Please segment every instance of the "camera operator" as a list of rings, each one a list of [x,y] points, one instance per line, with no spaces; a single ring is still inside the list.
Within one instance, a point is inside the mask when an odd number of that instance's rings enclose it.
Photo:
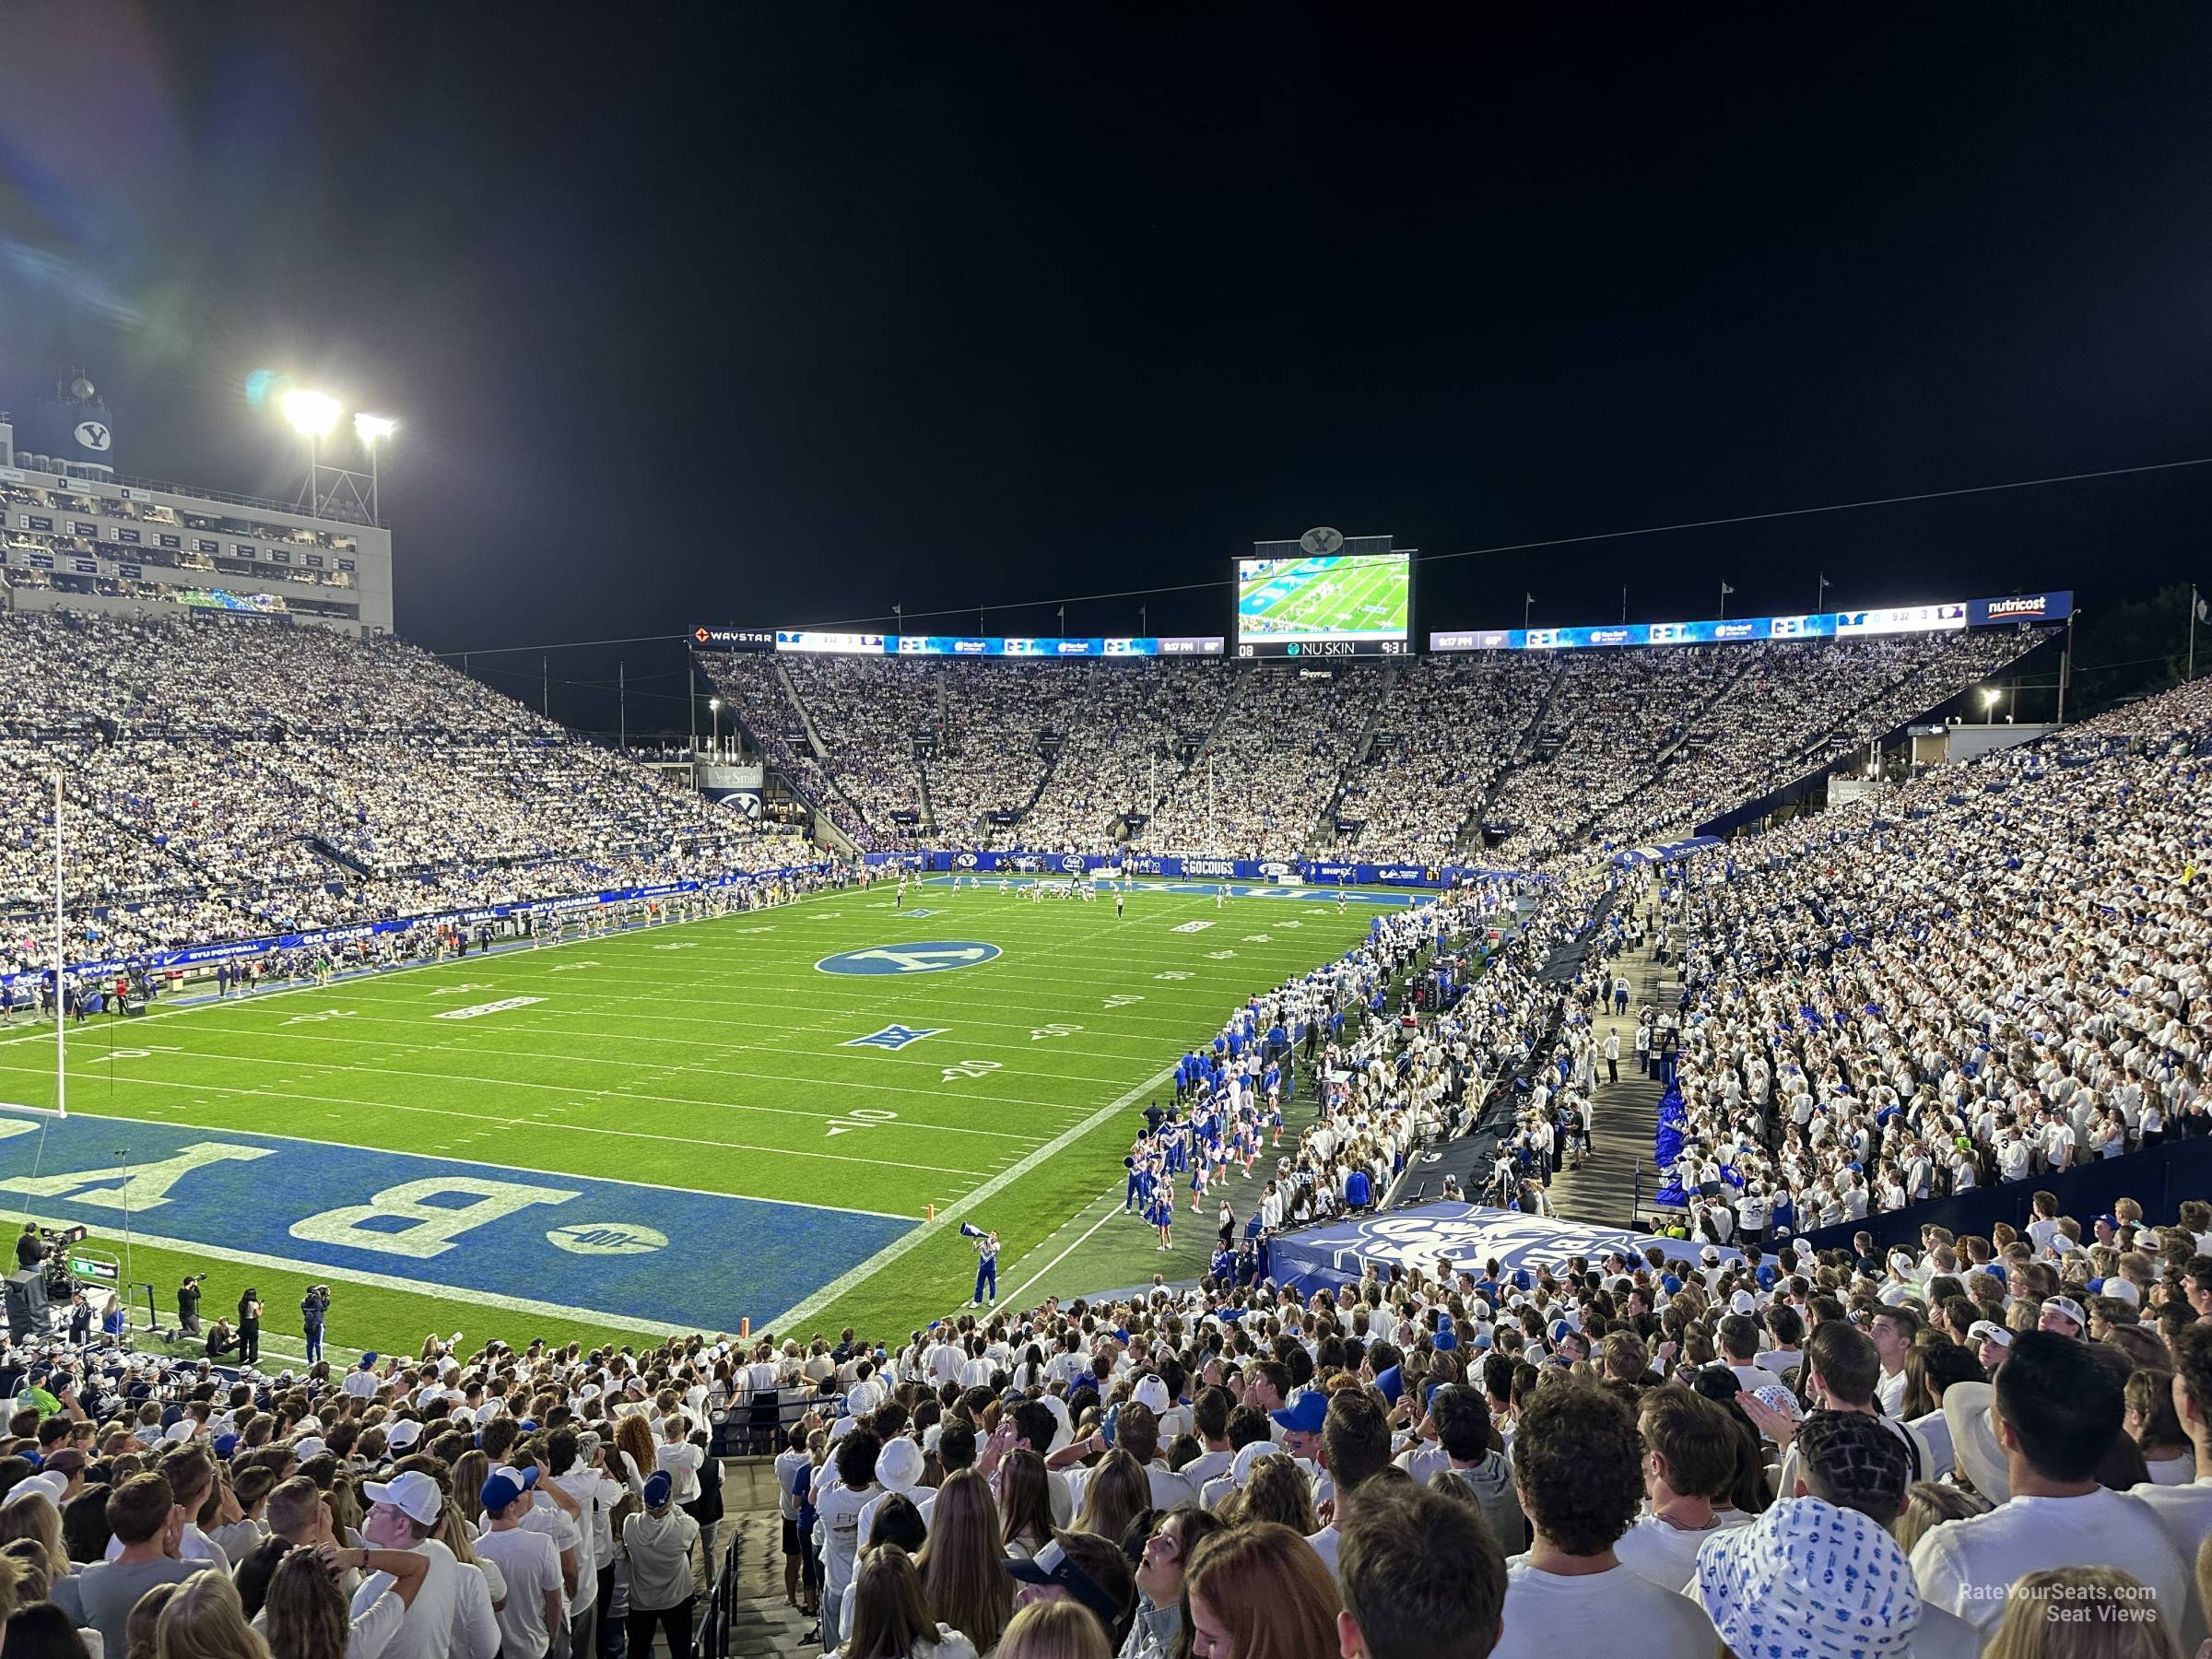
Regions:
[[[176,1300],[181,1334],[186,1336],[196,1336],[202,1334],[199,1313],[204,1274],[189,1274],[183,1277],[176,1293]]]
[[[307,1364],[313,1365],[322,1359],[325,1321],[331,1295],[328,1285],[316,1285],[310,1288],[300,1303]]]
[[[40,1236],[37,1223],[27,1221],[16,1245],[19,1271],[35,1269],[47,1254],[47,1246]]]

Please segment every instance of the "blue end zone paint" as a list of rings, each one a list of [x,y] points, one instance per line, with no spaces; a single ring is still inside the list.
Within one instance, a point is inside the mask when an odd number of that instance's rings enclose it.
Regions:
[[[58,1121],[0,1120],[0,1206],[77,1221],[110,1234],[123,1230],[125,1174],[116,1148],[127,1145],[131,1225],[147,1235],[281,1258],[302,1265],[406,1278],[428,1293],[510,1295],[708,1331],[735,1329],[741,1317],[761,1318],[792,1305],[919,1225],[918,1220],[140,1120],[76,1116]],[[643,1248],[658,1234],[666,1247]]]
[[[933,972],[979,965],[1002,954],[997,946],[977,941],[913,941],[841,953],[823,958],[815,964],[818,971],[839,975],[877,976]]]

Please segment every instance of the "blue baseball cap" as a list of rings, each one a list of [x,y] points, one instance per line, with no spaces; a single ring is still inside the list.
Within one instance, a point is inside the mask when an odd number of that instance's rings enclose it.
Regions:
[[[1308,1390],[1286,1408],[1272,1411],[1268,1414],[1276,1423],[1288,1431],[1317,1433],[1324,1428],[1327,1410],[1327,1397],[1318,1390]]]
[[[657,1471],[644,1481],[641,1494],[643,1502],[648,1509],[657,1510],[666,1505],[671,1500],[673,1488],[672,1477],[665,1471]]]
[[[480,1499],[483,1510],[488,1515],[497,1515],[536,1484],[538,1470],[534,1466],[524,1471],[503,1465],[492,1472],[480,1489]]]

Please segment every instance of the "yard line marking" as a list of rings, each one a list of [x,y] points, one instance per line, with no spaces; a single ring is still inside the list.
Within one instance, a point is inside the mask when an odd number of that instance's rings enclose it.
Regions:
[[[774,1319],[757,1323],[762,1334],[785,1329],[813,1317],[833,1300],[904,1257],[917,1246],[954,1224],[1012,1182],[1106,1124],[1173,1077],[1174,1067],[1170,1065],[999,1173],[983,1182],[956,1202],[938,1210],[935,1221],[927,1221],[890,1243]]]
[[[1109,1204],[1103,1214],[1072,1243],[1063,1250],[1019,1288],[1008,1293],[1008,1302],[1018,1304],[1020,1298],[1048,1275],[1063,1261],[1079,1248],[1115,1216],[1116,1212],[1111,1202],[1115,1194],[1110,1188],[1106,1195]]]
[[[341,1062],[324,1062],[320,1070],[451,1081],[484,1088],[516,1088],[571,1093],[571,1085],[512,1077],[494,1077]],[[630,1100],[803,1117],[821,1121],[843,1115],[842,1112],[813,1112],[801,1109],[646,1093],[626,1089],[619,1091]],[[923,1095],[942,1101],[947,1098],[941,1090],[893,1084],[753,1073],[754,1078],[772,1082],[817,1084],[833,1080],[841,1087]],[[1034,1144],[1035,1137],[1005,1131],[930,1124],[918,1126]],[[296,1061],[271,1056],[200,1053],[197,1057],[229,1064],[296,1065]],[[1001,1096],[993,1098],[1010,1104],[1066,1107],[1063,1103],[1033,1101]],[[0,1071],[37,1071],[43,1076],[43,1069],[0,1062]],[[689,1065],[650,1068],[663,1073],[697,1068]],[[133,1085],[158,1083],[160,1079],[134,1077]],[[365,1101],[358,1104],[382,1105],[387,1102]]]
[[[219,1093],[269,1100],[297,1100],[363,1110],[380,1110],[450,1117],[512,1129],[541,1128],[727,1150],[740,1150],[959,1175],[971,1172],[966,1169],[922,1164],[904,1159],[880,1159],[751,1143],[703,1140],[696,1135],[677,1135],[573,1124],[536,1124],[532,1119],[390,1102],[365,1102],[347,1097],[332,1097],[231,1086],[177,1083],[145,1078],[143,1086],[183,1088],[210,1088]],[[111,1114],[89,1109],[81,1115],[107,1119]],[[261,1131],[238,1127],[228,1132],[251,1135]],[[356,1149],[386,1150],[382,1147],[361,1147],[356,1143],[323,1143],[354,1145]],[[720,1196],[754,1197],[758,1194],[728,1193]],[[635,1099],[652,1100],[651,1096],[631,1096]]]
[[[576,1031],[579,1037],[603,1045],[621,1041],[660,1044],[694,1053],[705,1049],[715,1054],[790,1053],[790,1038],[816,1032],[828,1037],[851,1027],[853,1017],[841,1014],[834,1019],[815,1025],[789,1028],[773,1042],[742,1043],[651,1036],[623,1031]],[[705,1061],[688,1061],[656,1067],[606,1054],[575,1054],[537,1048],[519,1052],[471,1041],[455,1052],[470,1057],[498,1057],[567,1064],[619,1065],[630,1070],[707,1070]],[[364,1035],[355,1027],[350,1035],[334,1036],[310,1032],[283,1032],[284,1040],[402,1049],[412,1053],[450,1048],[451,1044]],[[751,1070],[746,1076],[765,1081],[803,1082],[809,1085],[890,1089],[904,1087],[853,1078],[810,1075],[799,1077]],[[1024,1066],[1023,1076],[1092,1088],[1118,1082],[1118,1076],[1090,1076]],[[1068,1047],[1055,1047],[1054,1054],[1121,1062],[1114,1071],[1126,1076],[1126,1062],[1134,1056]],[[192,1048],[173,1051],[188,1057],[271,1063],[273,1057]],[[523,1030],[533,1037],[573,1029],[574,1020],[564,1018],[559,1023],[534,1028],[524,1022],[510,1022],[507,1030]],[[200,1028],[213,1035],[256,1041],[276,1034],[226,1028]],[[932,1069],[928,1064],[918,1059],[884,1054],[870,1057],[871,1064]],[[999,1043],[971,1039],[967,1046],[1031,1053],[1029,1043]],[[1063,1102],[1000,1097],[1009,1102],[1065,1111],[1080,1111]],[[332,1069],[393,1070],[327,1061]],[[1030,1026],[993,1022],[986,1028],[1027,1031]],[[1147,1057],[1158,1047],[1147,1039],[1133,1038],[1132,1043],[1141,1043]],[[937,1090],[908,1088],[907,1092],[936,1096]],[[370,1023],[405,1025],[412,1022],[371,1018]],[[409,1070],[407,1076],[444,1077],[448,1075]],[[107,1061],[108,1055],[93,1054],[88,1063]],[[468,1077],[455,1080],[499,1081]],[[796,1109],[759,1107],[767,1111],[791,1111]]]

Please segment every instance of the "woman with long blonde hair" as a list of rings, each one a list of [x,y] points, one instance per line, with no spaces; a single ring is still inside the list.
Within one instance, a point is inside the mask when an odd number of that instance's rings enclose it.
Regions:
[[[156,1626],[157,1659],[271,1659],[265,1643],[246,1621],[239,1596],[229,1577],[218,1571],[203,1570],[182,1582],[163,1609]]]
[[[988,1653],[997,1645],[1014,1609],[1013,1582],[1006,1568],[997,1508],[984,1477],[971,1467],[955,1472],[942,1484],[930,1518],[928,1534],[916,1561],[932,1616],[967,1637],[980,1653]]]
[[[63,1542],[60,1512],[50,1499],[34,1491],[31,1496],[18,1497],[0,1507],[0,1546],[19,1539],[35,1539],[43,1554],[49,1587],[48,1599],[52,1597],[51,1586],[72,1574],[76,1571]]]
[[[1307,1538],[1282,1524],[1264,1522],[1236,1525],[1198,1544],[1186,1571],[1185,1587],[1190,1606],[1192,1650],[1208,1659],[1338,1659],[1337,1618],[1342,1604],[1335,1579]]]
[[[477,1497],[489,1476],[491,1465],[488,1455],[480,1449],[472,1448],[454,1460],[450,1477],[443,1482],[453,1503],[474,1528],[480,1507]]]
[[[2148,1588],[2130,1574],[2110,1566],[2080,1566],[2034,1571],[2020,1576],[2006,1594],[2005,1614],[1983,1653],[1983,1659],[2180,1659],[2174,1630]]]
[[[1117,1448],[1110,1453],[1091,1473],[1084,1487],[1083,1500],[1070,1530],[1099,1535],[1119,1544],[1136,1517],[1151,1507],[1150,1484],[1143,1468],[1128,1452]]]
[[[1253,1465],[1251,1474],[1229,1517],[1238,1523],[1273,1523],[1288,1526],[1303,1538],[1322,1530],[1313,1507],[1311,1484],[1307,1475],[1288,1455],[1275,1453],[1259,1458]]]
[[[999,1645],[994,1659],[1113,1659],[1106,1636],[1096,1616],[1080,1604],[1070,1600],[1030,1603],[1016,1613]]]
[[[931,1618],[919,1574],[908,1552],[895,1544],[886,1544],[869,1551],[853,1578],[853,1611],[845,1638],[837,1652],[840,1659],[976,1659],[976,1650],[962,1634]]]

